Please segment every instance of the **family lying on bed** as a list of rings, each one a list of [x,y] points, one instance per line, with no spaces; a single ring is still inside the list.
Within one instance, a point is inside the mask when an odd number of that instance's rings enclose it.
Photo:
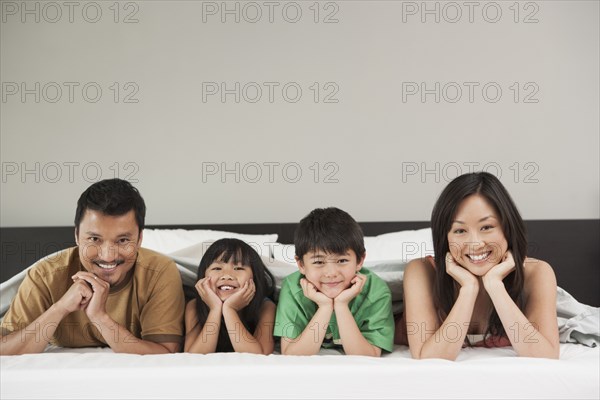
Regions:
[[[110,346],[115,352],[146,354],[178,352],[207,353],[229,351],[268,354],[274,352],[274,337],[280,337],[282,355],[315,355],[323,347],[339,347],[347,354],[380,356],[382,351],[392,352],[393,344],[407,344],[413,357],[455,359],[465,346],[512,346],[519,356],[558,358],[559,350],[556,303],[556,281],[552,268],[545,262],[526,257],[527,242],[522,218],[502,183],[492,175],[484,172],[461,175],[446,186],[434,206],[431,222],[435,257],[412,260],[404,273],[404,313],[393,318],[389,286],[375,274],[362,267],[365,251],[362,229],[349,214],[336,208],[315,209],[300,222],[294,238],[298,271],[285,278],[276,305],[273,301],[275,281],[254,248],[237,239],[219,239],[208,248],[199,264],[195,298],[185,305],[181,278],[173,260],[157,252],[141,248],[146,208],[140,193],[126,181],[114,179],[94,183],[79,197],[75,219],[76,246],[39,261],[29,270],[1,324],[0,354],[6,355],[43,352],[49,342],[64,347]]]

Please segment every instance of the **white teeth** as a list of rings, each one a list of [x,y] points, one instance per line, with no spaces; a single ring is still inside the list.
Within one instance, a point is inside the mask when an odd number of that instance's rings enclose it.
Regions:
[[[97,265],[104,269],[112,269],[116,267],[118,265],[116,264],[102,264],[98,263]]]
[[[219,287],[220,290],[229,291],[229,290],[233,290],[235,288],[231,286],[224,285],[224,286]]]
[[[489,256],[490,252],[487,252],[480,255],[469,255],[469,258],[474,261],[481,261],[485,259]]]

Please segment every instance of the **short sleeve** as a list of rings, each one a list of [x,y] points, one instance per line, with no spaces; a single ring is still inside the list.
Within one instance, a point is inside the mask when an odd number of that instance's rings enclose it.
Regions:
[[[360,317],[357,321],[359,329],[367,341],[373,345],[389,352],[393,351],[394,325],[392,310],[391,294],[385,282],[373,279],[374,273],[371,277],[372,281],[372,294],[364,304],[360,311]]]
[[[7,312],[2,320],[1,329],[2,336],[11,332],[23,329],[29,325],[49,309],[53,302],[48,288],[35,266],[28,271],[15,296]]]
[[[283,282],[278,301],[274,331],[274,336],[283,337],[294,339],[298,337],[305,329],[310,319],[307,315],[305,307],[301,302],[303,295],[300,288],[300,294],[295,286],[300,286],[294,284],[298,273],[294,273],[286,278]]]
[[[158,343],[171,342],[182,343],[183,337],[184,293],[180,274],[174,262],[170,261],[164,267],[161,273],[158,275],[156,284],[151,292],[148,296],[148,300],[141,311],[140,319],[142,339]]]

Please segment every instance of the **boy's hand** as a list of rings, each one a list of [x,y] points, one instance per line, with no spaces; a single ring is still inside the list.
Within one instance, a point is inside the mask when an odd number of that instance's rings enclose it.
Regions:
[[[334,305],[346,305],[360,293],[366,282],[368,278],[368,276],[361,274],[357,272],[356,276],[351,280],[351,286],[348,288],[342,291],[339,295],[335,297],[334,301]]]
[[[333,306],[333,299],[331,299],[321,292],[316,289],[314,285],[305,278],[302,278],[300,281],[304,296],[316,303],[319,307],[326,306]]]
[[[195,287],[202,301],[208,306],[210,310],[217,309],[221,309],[223,303],[215,292],[212,287],[212,282],[210,277],[206,277],[199,280],[195,285]]]
[[[236,312],[241,310],[247,306],[252,300],[256,292],[256,288],[253,280],[251,279],[246,281],[239,290],[228,298],[223,302],[223,307],[227,307],[236,311]]]

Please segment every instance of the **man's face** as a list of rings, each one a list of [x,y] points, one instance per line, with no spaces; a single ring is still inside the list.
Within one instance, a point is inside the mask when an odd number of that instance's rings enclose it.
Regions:
[[[114,286],[124,281],[128,273],[134,266],[142,239],[142,235],[135,219],[135,213],[132,209],[126,214],[118,216],[110,216],[98,211],[88,209],[82,217],[78,230],[76,227],[76,241],[78,245],[81,262],[84,268],[110,284]]]

